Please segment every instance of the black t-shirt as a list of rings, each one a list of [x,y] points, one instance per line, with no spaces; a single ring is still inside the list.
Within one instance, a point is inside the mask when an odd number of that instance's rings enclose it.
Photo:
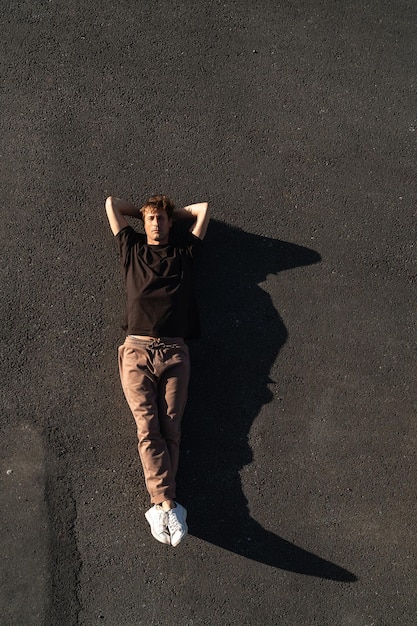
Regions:
[[[146,236],[129,226],[122,229],[117,235],[127,295],[126,316],[127,334],[161,337],[182,337],[187,340],[200,336],[200,320],[193,286],[194,278],[194,261],[196,253],[203,242],[189,231],[179,236],[172,233],[172,238],[167,245],[150,245],[146,243]]]

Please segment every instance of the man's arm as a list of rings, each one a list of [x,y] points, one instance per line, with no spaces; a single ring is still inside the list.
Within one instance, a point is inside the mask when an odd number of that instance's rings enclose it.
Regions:
[[[174,215],[174,219],[189,218],[190,216],[195,220],[190,229],[191,233],[202,240],[205,237],[210,217],[210,210],[207,202],[203,202],[201,203],[197,203],[175,210]]]
[[[124,228],[129,225],[124,216],[129,216],[138,218],[139,214],[138,208],[132,204],[123,200],[109,196],[106,200],[105,207],[111,230],[115,236]]]

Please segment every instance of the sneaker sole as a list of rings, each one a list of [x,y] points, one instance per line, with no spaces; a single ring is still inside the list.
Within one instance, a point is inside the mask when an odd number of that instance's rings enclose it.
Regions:
[[[148,510],[145,514],[145,517],[148,522],[149,523],[152,536],[159,542],[165,545],[171,545],[171,542],[170,537],[168,533],[166,533],[166,541],[162,539],[160,535],[154,533],[150,517],[150,515],[148,515]]]
[[[171,540],[171,545],[174,547],[178,546],[185,538],[188,534],[188,528],[187,524],[184,524],[184,533],[180,539],[174,543],[173,544]]]

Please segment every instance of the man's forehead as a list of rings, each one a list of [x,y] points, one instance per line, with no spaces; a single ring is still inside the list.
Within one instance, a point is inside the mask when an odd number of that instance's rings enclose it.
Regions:
[[[163,209],[158,209],[154,207],[145,207],[143,210],[144,214],[147,215],[167,215],[166,211]]]

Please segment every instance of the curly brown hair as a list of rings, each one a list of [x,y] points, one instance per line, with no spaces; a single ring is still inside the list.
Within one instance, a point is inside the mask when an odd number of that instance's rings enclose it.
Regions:
[[[171,219],[175,208],[175,204],[173,202],[168,196],[161,194],[152,196],[140,207],[139,212],[142,221],[144,220],[144,216],[147,211],[151,211],[152,212],[162,210],[166,212],[169,219]]]

